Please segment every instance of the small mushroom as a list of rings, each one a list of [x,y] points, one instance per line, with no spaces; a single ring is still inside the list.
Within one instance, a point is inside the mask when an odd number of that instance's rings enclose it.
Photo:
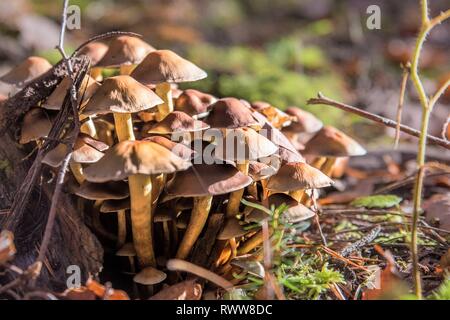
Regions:
[[[138,82],[129,76],[123,75],[106,79],[101,86],[90,99],[83,112],[87,116],[98,114],[104,114],[113,113],[116,129],[116,133],[118,137],[119,141],[131,140],[135,139],[131,114],[144,110],[152,108],[163,102],[153,91]]]
[[[331,175],[336,158],[341,157],[361,156],[366,154],[366,150],[357,142],[336,128],[329,126],[325,126],[312,137],[305,146],[305,153],[327,158],[320,169],[324,173],[329,176]]]
[[[135,265],[134,258],[136,255],[136,251],[134,247],[133,243],[126,243],[116,252],[116,256],[123,257],[128,257],[130,268],[131,273],[135,273],[136,271]]]
[[[187,114],[183,112],[179,111],[173,111],[164,118],[164,119],[157,123],[150,126],[145,132],[147,134],[151,134],[170,135],[178,133],[191,133],[208,129],[209,125],[199,120],[196,120]]]
[[[0,81],[10,84],[14,85],[17,87],[23,87],[36,78],[42,75],[51,69],[52,65],[45,59],[40,57],[35,56],[31,56],[24,60],[23,62],[16,66],[7,73],[1,77],[0,76]]]
[[[130,201],[129,197],[124,199],[114,200],[107,200],[103,202],[100,208],[100,212],[105,213],[110,213],[112,212],[117,213],[117,247],[121,247],[125,245],[127,235],[126,216],[126,210],[130,210]]]
[[[21,134],[19,142],[21,144],[26,144],[32,141],[36,141],[39,147],[41,138],[47,137],[51,129],[52,125],[50,118],[43,108],[32,108],[24,115],[23,122],[21,128]]]
[[[287,114],[279,109],[273,106],[269,103],[262,101],[256,101],[251,104],[251,108],[257,111],[266,117],[269,122],[275,127],[279,129],[286,126],[290,125],[291,121],[291,117]]]
[[[115,68],[120,67],[120,75],[129,75],[137,64],[141,63],[144,58],[151,52],[157,50],[139,38],[130,36],[120,36],[113,39],[109,44],[109,48],[100,61],[99,60],[95,67]]]
[[[248,127],[258,130],[261,128],[261,124],[253,115],[252,111],[248,108],[239,100],[235,98],[222,98],[210,106],[210,113],[204,122],[208,123],[212,128],[227,129],[232,129]]]
[[[185,259],[189,254],[195,242],[198,238],[208,218],[213,196],[227,193],[244,188],[250,184],[252,180],[232,166],[227,164],[223,165],[215,164],[211,165],[201,164],[195,164],[189,170],[178,172],[166,187],[166,191],[169,196],[176,197],[194,197],[194,205],[186,231],[175,256],[180,259]]]
[[[79,51],[78,55],[85,55],[89,57],[91,61],[91,65],[90,76],[97,81],[103,81],[102,72],[102,67],[97,67],[98,62],[102,59],[108,50],[108,46],[100,42],[91,42],[86,45]]]
[[[162,282],[166,279],[167,275],[163,272],[155,268],[151,267],[146,267],[136,274],[133,279],[136,283],[148,286],[154,285]]]
[[[155,266],[156,264],[153,248],[152,223],[153,219],[152,212],[152,175],[172,173],[176,171],[185,170],[192,164],[180,158],[173,153],[158,144],[148,141],[122,141],[105,153],[105,156],[96,163],[86,168],[84,173],[87,180],[94,182],[104,182],[114,180],[121,180],[128,177],[131,205],[131,216],[133,236],[133,241],[136,249],[139,262],[142,267],[151,266]]]
[[[174,106],[174,111],[181,111],[186,113],[194,118],[199,119],[206,117],[209,113],[210,106],[217,101],[217,98],[209,94],[201,92],[197,90],[193,89],[187,89],[182,92],[180,96],[176,100]]]
[[[156,92],[165,102],[158,106],[158,112],[156,116],[157,122],[163,119],[174,110],[171,87],[170,83],[192,82],[206,78],[207,74],[197,66],[179,56],[171,50],[157,50],[148,54],[145,58],[130,75],[146,85],[156,84]]]

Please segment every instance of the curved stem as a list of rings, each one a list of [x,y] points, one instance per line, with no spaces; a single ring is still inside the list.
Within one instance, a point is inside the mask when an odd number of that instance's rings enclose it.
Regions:
[[[230,194],[228,203],[227,208],[227,217],[233,217],[239,213],[239,210],[240,202],[244,193],[245,188],[233,192]],[[245,174],[248,175],[249,166],[249,162],[246,160],[242,163],[237,163],[236,168],[240,171]]]
[[[163,120],[166,116],[174,110],[173,104],[172,93],[171,87],[169,83],[166,82],[158,84],[157,83],[155,91],[156,93],[164,102],[163,104],[158,105],[158,112],[156,115],[156,120],[159,121]]]
[[[243,243],[238,250],[238,255],[242,255],[248,253],[259,245],[263,243],[263,235],[262,230],[260,230],[254,235]]]
[[[86,118],[88,119],[80,126],[80,131],[83,133],[85,133],[94,138],[97,138],[97,133],[95,125],[91,118],[92,117],[87,117],[80,116],[80,120],[84,120]]]
[[[156,261],[154,253],[153,244],[152,216],[151,195],[152,185],[150,176],[146,175],[137,174],[128,177],[130,191],[131,215],[133,241],[141,269],[149,266],[156,267]]]
[[[330,177],[331,177],[336,159],[335,157],[328,157],[320,169],[324,174]]]
[[[190,220],[183,238],[176,254],[176,258],[181,259],[187,258],[189,254],[200,234],[202,230],[206,223],[209,213],[211,206],[212,196],[205,196],[203,197],[194,198],[194,206],[191,215]]]

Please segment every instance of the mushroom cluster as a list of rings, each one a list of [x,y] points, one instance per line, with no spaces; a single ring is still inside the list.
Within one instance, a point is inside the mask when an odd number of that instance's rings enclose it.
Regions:
[[[178,83],[198,81],[208,76],[202,69],[170,50],[158,50],[137,37],[121,36],[112,40],[108,46],[102,43],[91,43],[79,53],[90,57],[92,68],[80,87],[78,102],[82,124],[71,159],[66,191],[78,198],[91,226],[105,244],[116,247],[118,260],[127,257],[129,265],[127,272],[133,274],[135,282],[145,286],[152,286],[164,281],[177,281],[166,275],[165,261],[171,258],[199,260],[198,254],[219,258],[208,262],[207,267],[220,268],[238,256],[259,249],[262,239],[258,231],[246,229],[246,225],[264,220],[267,214],[244,206],[240,200],[244,199],[268,207],[286,204],[285,219],[293,224],[309,219],[315,215],[313,204],[316,193],[311,191],[332,185],[333,168],[336,159],[361,155],[366,152],[357,142],[335,128],[324,126],[320,120],[299,108],[291,107],[284,112],[268,103],[260,101],[252,103],[232,97],[219,98],[193,89],[179,90]],[[46,100],[24,115],[19,143],[39,148],[52,127],[52,123],[72,82],[66,77]],[[49,70],[50,64],[42,58],[30,57],[0,79],[13,85],[22,86]],[[42,161],[52,170],[60,166],[67,152],[67,146],[62,143],[47,154]],[[220,228],[209,233],[209,219],[213,214],[222,216]],[[116,76],[103,77],[103,68],[117,68]],[[200,252],[206,246],[198,239],[207,239],[209,252]],[[211,249],[219,250],[213,255]]]

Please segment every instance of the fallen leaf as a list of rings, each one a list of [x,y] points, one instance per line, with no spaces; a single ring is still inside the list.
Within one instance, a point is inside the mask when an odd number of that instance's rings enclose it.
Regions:
[[[426,212],[425,217],[428,222],[434,225],[437,223],[440,228],[445,230],[450,231],[450,192],[445,194],[436,194],[431,197],[424,202],[423,207]]]
[[[149,298],[149,300],[200,300],[202,293],[202,286],[194,280],[187,280],[165,288],[156,294]]]
[[[398,205],[402,200],[403,199],[395,195],[375,195],[373,196],[361,197],[356,199],[352,201],[350,205],[355,207],[376,208],[389,208]]]
[[[0,233],[0,264],[1,264],[5,263],[13,258],[16,252],[16,249],[13,241],[14,237],[12,233],[6,230],[5,230]]]

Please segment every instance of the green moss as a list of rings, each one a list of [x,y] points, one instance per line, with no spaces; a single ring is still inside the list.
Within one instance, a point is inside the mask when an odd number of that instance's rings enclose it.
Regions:
[[[6,176],[10,176],[12,174],[12,170],[11,163],[6,159],[0,159],[0,171],[3,171]]]

